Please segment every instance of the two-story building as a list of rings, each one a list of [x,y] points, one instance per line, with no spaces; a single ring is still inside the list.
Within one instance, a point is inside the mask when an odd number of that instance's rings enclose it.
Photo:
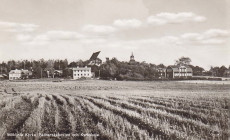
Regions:
[[[84,66],[86,67],[78,67],[72,68],[73,72],[73,79],[79,79],[83,77],[87,78],[91,78],[92,74],[91,73],[91,67]]]
[[[32,72],[28,70],[25,70],[21,69],[23,70],[19,70],[15,69],[17,70],[11,70],[9,73],[9,80],[24,79],[30,78],[28,77],[32,75]]]
[[[11,70],[9,73],[9,80],[12,80],[21,79],[22,74],[21,70],[16,70],[18,69],[14,70]]]
[[[157,78],[165,78],[166,76],[166,68],[159,68],[157,69],[158,75],[159,77]]]
[[[183,66],[171,65],[167,67],[166,70],[166,78],[172,79],[187,78],[191,78],[193,76],[193,72],[192,68],[188,66]]]

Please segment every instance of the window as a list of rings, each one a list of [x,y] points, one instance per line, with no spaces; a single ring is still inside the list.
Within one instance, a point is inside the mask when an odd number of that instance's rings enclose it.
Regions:
[[[79,77],[79,74],[78,75]]]
[[[73,75],[76,76],[76,74]]]

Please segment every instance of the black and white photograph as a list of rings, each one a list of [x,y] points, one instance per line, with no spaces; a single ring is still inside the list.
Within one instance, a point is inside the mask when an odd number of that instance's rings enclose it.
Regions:
[[[230,0],[225,0],[0,0],[0,140],[230,140]]]

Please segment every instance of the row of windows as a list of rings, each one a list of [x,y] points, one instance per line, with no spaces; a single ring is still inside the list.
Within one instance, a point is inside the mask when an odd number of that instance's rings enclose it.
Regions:
[[[90,72],[90,70],[74,70],[74,72]]]
[[[8,79],[19,79],[19,77],[11,77]]]
[[[22,74],[11,74],[9,75],[16,76],[20,76]]]
[[[84,75],[82,74],[77,74],[79,77],[81,75],[82,76]],[[85,77],[87,75],[85,74],[84,74]],[[76,76],[76,74],[73,75]],[[89,77],[89,74],[88,75]]]
[[[175,73],[175,76],[192,76],[192,73]]]

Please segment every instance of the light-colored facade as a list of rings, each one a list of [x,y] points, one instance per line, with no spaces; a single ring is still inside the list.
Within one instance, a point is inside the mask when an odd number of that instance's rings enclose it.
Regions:
[[[27,70],[19,70],[15,69],[17,70],[11,70],[9,73],[9,80],[14,80],[18,79],[27,78],[31,75],[32,75],[32,72],[31,72]]]
[[[22,74],[21,70],[16,70],[18,69],[15,70],[11,70],[9,74],[9,80],[13,80],[20,79],[22,75]]]
[[[92,74],[91,73],[91,67],[89,67],[85,66],[87,67],[79,67],[73,68],[73,79],[78,79],[83,77],[87,78],[91,78]]]
[[[192,68],[191,68],[188,66],[181,66],[171,65],[167,67],[166,70],[166,77],[171,79],[186,78],[190,78],[194,75],[193,74]]]

